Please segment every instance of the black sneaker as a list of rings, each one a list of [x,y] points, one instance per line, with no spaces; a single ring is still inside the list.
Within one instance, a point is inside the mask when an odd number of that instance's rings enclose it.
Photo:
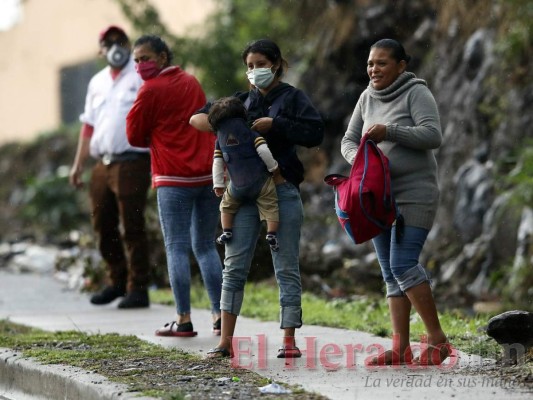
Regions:
[[[271,250],[275,252],[279,251],[279,246],[277,236],[273,234],[267,234],[266,237],[266,239],[269,245]]]
[[[97,305],[103,305],[108,304],[116,299],[125,295],[127,291],[123,288],[115,286],[106,286],[102,291],[98,293],[93,295],[90,300],[91,303]]]
[[[134,290],[128,293],[127,293],[123,300],[118,304],[118,308],[123,309],[140,308],[144,308],[149,307],[149,298],[147,290]]]

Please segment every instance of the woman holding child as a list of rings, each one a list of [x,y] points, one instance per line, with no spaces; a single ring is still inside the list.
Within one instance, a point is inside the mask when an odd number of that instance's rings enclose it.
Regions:
[[[295,342],[295,329],[302,326],[301,285],[299,266],[299,251],[300,231],[303,220],[303,209],[298,186],[303,180],[304,169],[296,153],[296,146],[314,147],[322,143],[324,128],[323,121],[307,96],[301,90],[281,81],[288,66],[277,44],[267,39],[260,39],[246,46],[242,54],[242,59],[247,69],[245,73],[252,88],[247,92],[235,94],[245,103],[249,126],[265,138],[268,146],[279,166],[279,173],[273,176],[279,204],[279,226],[278,231],[279,251],[272,253],[274,269],[279,287],[281,312],[280,327],[283,331],[283,342],[277,353],[277,358],[289,358],[300,357],[301,353]],[[244,297],[244,288],[261,226],[258,210],[254,202],[242,203],[234,218],[232,237],[226,244],[221,301],[222,329],[220,340],[216,347],[207,352],[209,357],[227,357],[232,355],[231,341]],[[199,130],[211,130],[208,120],[209,103],[190,119],[190,123]]]

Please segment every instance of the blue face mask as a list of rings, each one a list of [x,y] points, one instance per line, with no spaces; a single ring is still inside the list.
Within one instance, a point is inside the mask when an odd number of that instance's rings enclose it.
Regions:
[[[249,82],[256,87],[260,89],[264,89],[270,86],[274,79],[275,75],[270,68],[255,68],[246,72]]]

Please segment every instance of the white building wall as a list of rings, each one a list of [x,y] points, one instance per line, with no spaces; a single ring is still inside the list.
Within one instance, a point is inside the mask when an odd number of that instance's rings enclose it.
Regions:
[[[43,132],[55,129],[60,123],[60,115],[59,72],[60,68],[96,58],[98,47],[98,34],[105,27],[111,24],[117,24],[127,30],[133,41],[135,37],[116,2],[112,0],[26,0],[22,2],[23,12],[21,21],[8,31],[0,32],[0,47],[2,54],[0,58],[0,144],[8,142],[28,140]],[[214,10],[214,2],[210,0],[152,0],[152,4],[158,9],[162,20],[173,33],[193,35],[201,34],[201,24],[207,15]]]

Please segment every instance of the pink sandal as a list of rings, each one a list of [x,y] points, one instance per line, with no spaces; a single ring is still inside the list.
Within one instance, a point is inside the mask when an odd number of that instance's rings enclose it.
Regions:
[[[369,359],[365,360],[365,365],[369,367],[372,366],[392,366],[410,364],[412,361],[413,355],[409,347],[404,353],[403,356],[394,350],[387,350]]]
[[[443,361],[449,358],[457,357],[457,350],[449,343],[443,343],[436,345],[430,345],[428,344],[426,349],[416,358],[411,363],[424,366],[434,366],[441,365]]]
[[[281,347],[278,350],[277,358],[299,358],[302,356],[301,352],[299,348],[295,346],[290,346],[286,345]]]

